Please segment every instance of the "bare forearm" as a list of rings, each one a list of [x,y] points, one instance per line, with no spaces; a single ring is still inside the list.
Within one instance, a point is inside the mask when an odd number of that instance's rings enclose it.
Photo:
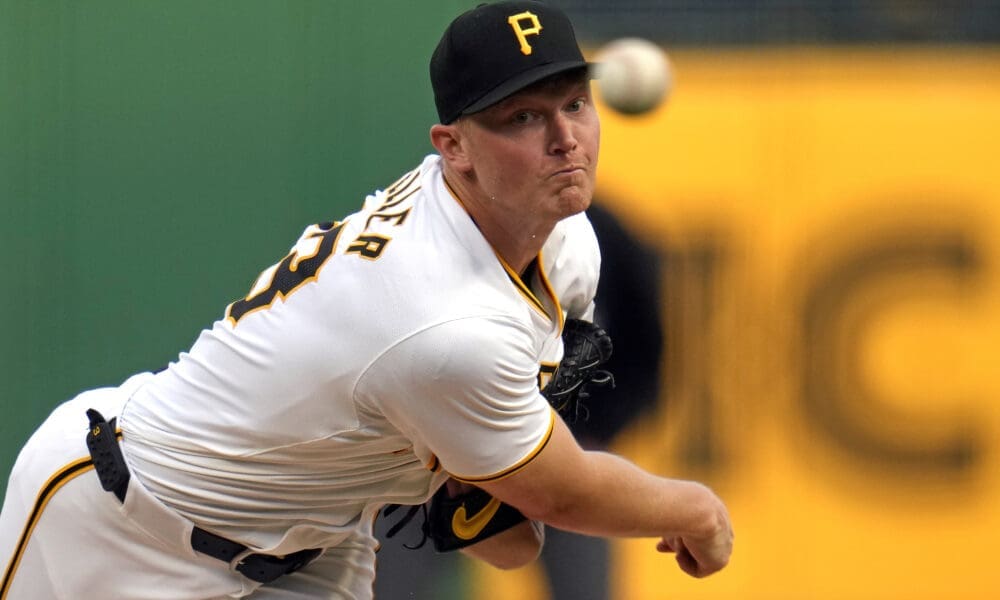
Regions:
[[[516,507],[526,516],[562,529],[603,537],[659,537],[658,551],[675,553],[682,569],[693,576],[702,577],[719,570],[727,564],[732,550],[733,534],[727,509],[721,500],[707,487],[699,483],[661,477],[647,472],[623,458],[603,452],[587,452],[580,449],[563,422],[557,422],[547,448],[521,471],[509,477],[481,485],[490,494]]]
[[[628,461],[615,455],[599,452],[588,452],[581,470],[547,502],[542,502],[534,506],[518,506],[525,514],[559,528],[591,535],[610,537],[659,537],[669,535],[711,535],[720,525],[720,510],[724,510],[721,501],[705,486],[695,482],[664,478],[647,473]],[[533,513],[539,507],[542,513]]]

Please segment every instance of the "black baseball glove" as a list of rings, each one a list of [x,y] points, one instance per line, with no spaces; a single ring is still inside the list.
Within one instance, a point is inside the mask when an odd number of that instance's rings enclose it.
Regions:
[[[600,369],[601,365],[608,361],[612,353],[613,345],[610,337],[605,330],[588,321],[576,319],[567,319],[564,325],[563,335],[564,355],[551,380],[541,392],[566,421],[576,421],[582,415],[586,418],[586,407],[581,403],[589,397],[586,389],[588,385],[614,385],[614,378],[610,372]]]
[[[447,486],[442,486],[427,504],[411,507],[400,521],[387,531],[387,537],[393,537],[421,511],[425,514],[421,529],[423,537],[415,546],[405,546],[412,549],[421,548],[429,537],[438,552],[452,551],[473,544],[510,528],[527,519],[517,509],[494,498],[479,488],[452,496],[447,492]],[[564,355],[552,378],[541,392],[549,402],[566,420],[574,421],[582,415],[586,419],[586,408],[581,402],[589,397],[586,390],[588,385],[614,385],[613,374],[599,367],[609,359],[613,348],[610,336],[601,328],[590,322],[569,318],[564,324],[563,335]],[[386,517],[398,509],[400,505],[390,505],[382,512]]]

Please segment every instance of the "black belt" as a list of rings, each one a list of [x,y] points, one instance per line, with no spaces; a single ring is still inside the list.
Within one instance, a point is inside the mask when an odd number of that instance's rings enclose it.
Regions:
[[[114,493],[120,501],[124,502],[130,475],[122,454],[115,428],[115,417],[108,423],[97,410],[89,409],[86,413],[91,423],[86,442],[103,489]],[[282,556],[251,553],[242,558],[235,569],[249,579],[262,583],[269,583],[284,575],[295,572],[308,564],[322,553],[322,549],[308,549]],[[247,546],[227,539],[195,526],[191,535],[191,545],[194,550],[227,563],[248,550]]]

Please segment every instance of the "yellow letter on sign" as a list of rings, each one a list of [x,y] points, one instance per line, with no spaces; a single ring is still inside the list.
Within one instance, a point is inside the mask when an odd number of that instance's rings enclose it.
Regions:
[[[525,55],[530,55],[532,52],[532,48],[528,43],[526,39],[528,35],[538,35],[542,28],[537,16],[529,11],[526,11],[509,17],[508,22],[513,29],[520,44],[520,50]],[[530,20],[531,26],[527,28],[522,27],[521,20]]]

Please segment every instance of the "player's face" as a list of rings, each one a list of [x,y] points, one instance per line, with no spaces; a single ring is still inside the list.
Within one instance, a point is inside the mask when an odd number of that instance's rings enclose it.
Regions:
[[[464,126],[470,142],[468,148],[477,183],[496,209],[506,212],[510,217],[531,218],[554,222],[584,210],[589,206],[594,192],[600,133],[599,120],[592,99],[589,80],[585,74],[576,74],[552,78],[523,91],[482,112],[466,117]]]

